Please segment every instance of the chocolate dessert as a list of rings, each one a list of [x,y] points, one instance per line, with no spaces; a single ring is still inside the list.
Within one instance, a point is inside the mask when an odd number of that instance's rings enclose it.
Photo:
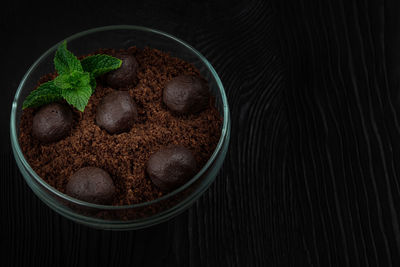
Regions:
[[[80,86],[91,95],[86,103],[76,103],[83,111],[77,109],[64,99],[55,97],[53,103],[25,108],[21,116],[19,141],[25,157],[35,172],[52,187],[77,199],[97,204],[114,205],[127,205],[151,201],[183,185],[193,177],[206,163],[215,149],[220,138],[222,119],[215,105],[208,83],[193,65],[156,49],[131,47],[126,49],[101,49],[89,55],[80,56],[81,60],[94,55],[110,55],[123,61],[119,68],[106,73],[98,72],[96,76],[87,76],[71,71],[72,75],[80,75],[80,83],[63,80],[59,71],[44,75],[38,82],[38,87],[51,80],[63,90],[65,86]],[[88,83],[95,84],[92,91],[84,86]],[[83,62],[83,67],[90,68],[90,62]]]

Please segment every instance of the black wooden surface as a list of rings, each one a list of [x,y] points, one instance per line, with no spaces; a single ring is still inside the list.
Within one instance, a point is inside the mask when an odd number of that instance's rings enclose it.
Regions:
[[[102,5],[67,2],[50,5],[14,1],[5,3],[1,11],[1,59],[0,119],[6,126],[0,128],[2,142],[0,164],[1,242],[6,245],[1,266],[296,266],[400,266],[400,168],[398,163],[400,154],[399,90],[400,82],[400,10],[397,1],[378,0],[292,1],[180,1],[141,1]],[[217,70],[226,89],[232,114],[232,135],[230,148],[224,167],[211,187],[191,209],[169,222],[144,230],[125,232],[114,232],[95,230],[68,221],[42,204],[25,184],[16,166],[10,149],[8,124],[12,98],[20,79],[35,59],[49,47],[67,36],[85,29],[112,24],[134,24],[157,28],[175,35],[190,43],[207,57]]]

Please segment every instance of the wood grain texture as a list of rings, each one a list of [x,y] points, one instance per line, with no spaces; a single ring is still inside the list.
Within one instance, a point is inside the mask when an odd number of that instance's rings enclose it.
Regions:
[[[308,265],[313,266],[399,266],[400,238],[399,227],[400,195],[398,183],[398,148],[399,133],[397,112],[398,106],[390,92],[399,88],[389,88],[385,52],[385,30],[394,25],[385,12],[396,13],[387,9],[382,1],[338,1],[327,3],[319,1],[292,1],[290,5],[277,2],[276,9],[280,16],[280,36],[283,60],[288,69],[288,85],[286,89],[291,134],[293,175],[302,217],[301,230],[304,235],[304,245],[308,255]],[[390,20],[390,24],[385,24],[385,18]],[[392,60],[392,55],[388,53],[388,58]]]
[[[7,127],[0,127],[1,145],[0,163],[1,239],[6,245],[6,266],[372,266],[400,266],[400,192],[399,171],[400,145],[399,98],[400,35],[399,4],[389,0],[287,1],[192,1],[174,0],[170,1],[134,1],[112,6],[90,5],[73,1],[60,12],[57,7],[16,1],[5,3],[0,22],[0,28],[10,41],[1,43],[5,62],[15,61],[19,64],[0,64],[4,89],[0,91],[0,121],[8,124],[11,101],[19,81],[29,66],[47,48],[66,36],[89,28],[112,24],[134,24],[157,28],[175,35],[190,43],[209,59],[219,74],[226,89],[232,115],[232,134],[230,148],[222,170],[208,191],[186,212],[170,221],[154,227],[137,231],[121,232],[99,231],[72,223],[47,208],[27,187],[16,166],[11,152]]]

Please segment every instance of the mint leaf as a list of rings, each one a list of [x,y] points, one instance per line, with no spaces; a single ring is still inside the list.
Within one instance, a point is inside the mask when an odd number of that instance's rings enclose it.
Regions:
[[[69,74],[64,74],[57,76],[54,80],[54,84],[62,89],[75,88],[90,86],[91,79],[90,74],[86,72],[73,71]]]
[[[121,66],[122,62],[120,59],[111,56],[98,54],[98,55],[90,56],[82,60],[82,64],[67,48],[66,40],[57,49],[54,60],[55,68],[59,74],[54,80],[43,84],[33,91],[30,94],[25,100],[23,104],[23,109],[30,107],[34,107],[60,100],[64,98],[67,102],[79,110],[83,111],[88,102],[91,95],[96,87],[96,77],[109,71],[117,69]]]
[[[61,89],[54,85],[54,81],[49,81],[47,82],[42,84],[36,89],[30,93],[23,103],[23,109],[31,107],[36,107],[53,102],[58,101],[62,99],[61,90]]]
[[[80,87],[71,89],[62,89],[62,97],[70,104],[82,112],[84,111],[85,107],[87,104],[92,93],[92,89],[89,85],[84,87]]]
[[[90,84],[91,82],[91,76],[88,72],[83,72],[73,71],[72,73],[63,75],[59,75],[54,81],[57,86],[62,89],[62,95],[68,103],[72,105],[78,109],[78,110],[83,111],[88,102],[89,99],[92,93],[92,88]]]
[[[108,72],[112,70],[118,69],[121,65],[123,61],[119,59],[108,55],[102,54],[96,54],[98,55],[89,56],[81,60],[81,63],[84,71],[87,72],[91,73],[94,77],[97,77]]]
[[[95,77],[91,74],[90,75],[90,85],[92,89],[92,91],[93,93],[97,85]]]
[[[64,41],[58,48],[56,52],[54,60],[55,68],[60,75],[64,74],[68,74],[72,72],[73,71],[79,71],[83,72],[83,69],[79,60],[69,51],[67,49],[66,41]]]

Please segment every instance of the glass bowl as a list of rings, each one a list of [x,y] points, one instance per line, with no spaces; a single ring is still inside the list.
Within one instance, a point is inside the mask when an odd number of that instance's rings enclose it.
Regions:
[[[165,221],[177,215],[185,210],[197,199],[201,196],[214,180],[224,161],[228,147],[230,135],[230,118],[227,100],[223,86],[216,72],[207,59],[191,46],[171,35],[160,31],[139,26],[123,25],[96,28],[81,32],[66,38],[69,50],[78,55],[84,55],[101,48],[126,48],[134,45],[140,48],[147,46],[168,52],[173,56],[178,57],[195,65],[203,76],[208,80],[211,91],[215,98],[216,105],[223,119],[220,138],[216,148],[209,160],[197,174],[185,184],[177,189],[155,200],[138,204],[121,206],[99,205],[78,200],[60,192],[49,185],[34,172],[25,158],[18,142],[19,126],[22,110],[22,103],[42,75],[53,71],[53,59],[56,49],[61,42],[48,49],[43,55],[38,58],[25,74],[17,89],[12,106],[10,123],[11,141],[14,156],[21,173],[29,186],[38,197],[51,208],[60,214],[74,221],[91,227],[103,229],[128,230],[143,228]]]

